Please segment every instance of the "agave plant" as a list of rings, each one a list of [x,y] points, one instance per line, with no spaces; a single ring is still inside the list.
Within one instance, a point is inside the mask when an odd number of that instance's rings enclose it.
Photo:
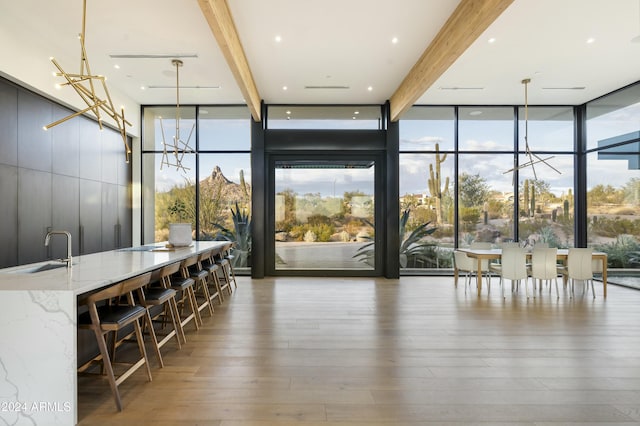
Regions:
[[[251,251],[251,219],[246,211],[241,211],[236,201],[235,210],[231,208],[232,217],[234,226],[234,230],[232,231],[217,223],[211,224],[215,227],[221,230],[215,238],[221,240],[235,241],[234,254],[234,266],[244,267],[248,265],[248,261]]]
[[[416,260],[420,260],[425,264],[437,264],[434,258],[436,255],[435,249],[436,244],[422,241],[424,238],[436,231],[437,227],[430,226],[430,221],[422,224],[412,231],[405,238],[406,232],[406,227],[410,213],[410,209],[405,209],[401,216],[399,224],[399,236],[401,243],[399,253],[400,266],[404,268],[408,265],[410,259]],[[375,252],[374,253],[373,241],[362,246],[353,257],[368,264],[373,265]],[[373,226],[370,222],[365,221],[368,225]]]

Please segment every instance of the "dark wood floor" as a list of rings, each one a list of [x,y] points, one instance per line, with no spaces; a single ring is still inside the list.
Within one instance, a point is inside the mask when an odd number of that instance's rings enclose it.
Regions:
[[[165,368],[158,369],[153,359],[153,381],[148,383],[142,369],[120,387],[125,409],[118,414],[106,381],[82,377],[79,384],[79,421],[81,425],[184,425],[255,426],[290,425],[312,426],[417,425],[568,425],[572,424],[617,425],[640,424],[640,291],[610,285],[606,301],[599,286],[596,299],[544,293],[528,301],[522,292],[502,300],[496,281],[490,295],[453,287],[453,277],[405,277],[399,280],[328,278],[284,278],[256,280],[240,277],[238,290],[221,306],[216,306],[214,318],[204,317],[204,326],[198,333],[189,328],[186,345],[179,351],[173,342],[164,347]]]

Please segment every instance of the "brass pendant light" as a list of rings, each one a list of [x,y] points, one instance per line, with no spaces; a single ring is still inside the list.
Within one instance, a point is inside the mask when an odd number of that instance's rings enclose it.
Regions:
[[[125,149],[125,159],[128,164],[131,152],[127,139],[126,130],[126,125],[131,126],[131,123],[126,120],[124,114],[124,107],[118,113],[114,106],[106,84],[106,77],[102,75],[92,75],[90,68],[85,44],[86,24],[86,0],[83,0],[82,25],[82,29],[79,35],[81,50],[81,55],[80,70],[78,74],[71,73],[67,73],[52,56],[51,61],[59,71],[55,75],[59,77],[64,77],[65,81],[58,86],[71,86],[87,105],[86,109],[76,112],[43,127],[45,131],[72,118],[87,113],[92,113],[96,118],[101,130],[102,128],[102,113],[104,113],[114,121],[122,137]],[[98,86],[102,86],[103,98],[100,97],[96,91]]]
[[[503,173],[505,174],[528,167],[531,167],[535,180],[537,180],[537,176],[535,168],[535,164],[542,163],[544,164],[559,174],[562,173],[546,161],[555,157],[553,156],[543,158],[532,152],[529,145],[528,136],[528,85],[531,81],[530,77],[520,81],[524,85],[525,103],[524,107],[525,119],[524,121],[525,125],[524,139],[525,143],[525,154],[529,160]]]
[[[194,122],[186,142],[183,141],[180,136],[180,108],[179,85],[179,68],[183,66],[183,62],[178,59],[173,59],[171,63],[176,67],[176,106],[175,129],[175,134],[171,142],[167,142],[162,121],[162,117],[159,117],[163,146],[163,151],[160,169],[165,165],[171,167],[176,167],[176,170],[181,170],[185,172],[190,169],[181,164],[185,153],[194,152],[189,143],[195,128]]]

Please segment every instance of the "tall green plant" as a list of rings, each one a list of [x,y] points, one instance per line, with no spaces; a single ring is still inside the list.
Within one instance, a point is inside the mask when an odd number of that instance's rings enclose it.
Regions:
[[[399,259],[401,267],[406,267],[410,260],[420,260],[425,264],[436,265],[436,254],[435,250],[436,244],[423,241],[424,238],[434,233],[438,227],[431,226],[431,221],[421,224],[407,235],[405,234],[410,213],[410,209],[405,209],[401,216],[399,226],[399,236],[401,243],[399,253]],[[353,257],[368,264],[373,265],[375,253],[374,248],[374,242],[363,245]],[[365,220],[367,224],[373,227],[373,224]]]
[[[220,224],[216,223],[211,225],[220,230],[215,240],[226,240],[235,242],[234,250],[234,266],[244,267],[248,265],[248,261],[251,251],[251,219],[245,209],[241,210],[237,202],[235,202],[235,210],[231,208],[234,229],[230,230]]]

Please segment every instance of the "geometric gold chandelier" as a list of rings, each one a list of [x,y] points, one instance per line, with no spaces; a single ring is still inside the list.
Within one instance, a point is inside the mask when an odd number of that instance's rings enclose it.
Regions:
[[[161,170],[164,165],[171,167],[176,167],[176,170],[181,170],[185,172],[190,169],[183,165],[182,161],[185,153],[196,152],[189,146],[189,142],[193,134],[195,127],[194,122],[186,142],[181,139],[180,132],[180,108],[179,85],[179,69],[184,63],[178,59],[173,59],[172,63],[176,68],[176,106],[175,129],[175,135],[168,142],[165,135],[162,117],[158,117],[161,131],[163,147],[163,151],[160,168]]]
[[[126,133],[126,125],[131,126],[131,123],[126,120],[124,114],[124,108],[118,113],[114,106],[106,84],[106,78],[101,75],[92,75],[87,56],[85,41],[86,0],[83,0],[82,30],[79,36],[81,48],[81,55],[80,70],[78,74],[67,73],[53,57],[50,59],[59,71],[54,75],[65,78],[65,82],[58,86],[71,86],[87,105],[85,109],[74,113],[45,126],[44,129],[46,130],[77,116],[87,113],[92,113],[97,120],[100,128],[102,131],[102,117],[103,113],[110,117],[115,123],[121,135],[125,148],[126,162],[128,163],[130,158],[131,150],[128,143]],[[103,97],[100,97],[96,91],[96,87],[102,87]]]
[[[529,167],[531,167],[534,176],[534,180],[537,180],[537,176],[535,168],[535,164],[542,163],[558,173],[558,175],[562,173],[546,161],[555,157],[551,156],[546,158],[542,158],[531,151],[528,140],[528,85],[531,81],[528,77],[520,82],[524,84],[525,102],[524,110],[525,114],[525,133],[524,137],[525,145],[525,154],[528,160],[525,162],[503,173],[504,174]]]

